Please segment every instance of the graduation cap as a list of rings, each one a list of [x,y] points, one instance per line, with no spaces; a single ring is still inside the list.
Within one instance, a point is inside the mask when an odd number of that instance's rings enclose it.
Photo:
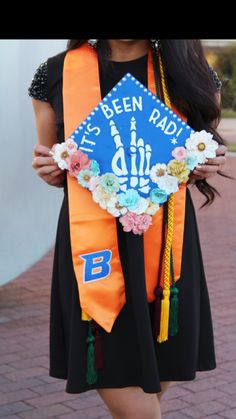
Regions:
[[[128,72],[91,112],[66,141],[74,141],[81,152],[85,153],[93,164],[97,181],[103,179],[104,191],[110,193],[115,192],[118,199],[117,211],[110,211],[104,202],[100,202],[98,193],[94,192],[88,181],[88,171],[78,175],[78,182],[92,191],[94,200],[99,203],[102,208],[107,209],[116,216],[123,214],[119,207],[140,214],[145,213],[145,202],[161,205],[166,201],[171,193],[177,192],[179,184],[183,181],[187,182],[189,173],[200,162],[205,161],[205,157],[214,157],[217,143],[212,140],[212,135],[206,131],[196,132],[179,116]],[[211,154],[209,150],[208,144],[211,144]],[[94,184],[98,186],[98,182]]]

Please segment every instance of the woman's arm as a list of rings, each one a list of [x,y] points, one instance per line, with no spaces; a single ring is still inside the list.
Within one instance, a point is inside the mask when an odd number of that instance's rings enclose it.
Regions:
[[[66,175],[65,171],[59,169],[50,155],[49,152],[53,145],[57,142],[56,129],[56,120],[54,111],[49,103],[41,100],[32,99],[33,106],[35,115],[36,125],[38,137],[38,144],[35,145],[34,150],[34,157],[32,162],[32,166],[36,171],[37,175],[43,179],[47,183],[52,186],[61,187],[64,185]]]
[[[56,120],[54,111],[49,103],[41,100],[37,100],[33,98],[32,101],[35,117],[37,131],[38,137],[38,143],[47,147],[50,148],[57,142],[56,133]]]

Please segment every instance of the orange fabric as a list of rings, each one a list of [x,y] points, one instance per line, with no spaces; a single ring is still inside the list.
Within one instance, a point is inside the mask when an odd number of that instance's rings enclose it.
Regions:
[[[109,333],[117,317],[125,302],[125,284],[119,255],[116,226],[116,219],[106,211],[101,209],[93,200],[90,192],[78,184],[77,180],[67,174],[69,205],[70,234],[73,264],[78,285],[81,308]],[[65,57],[63,73],[63,94],[65,137],[68,138],[75,129],[101,100],[97,54],[85,44],[79,48],[68,52]],[[144,235],[145,264],[147,295],[149,303],[155,299],[153,291],[156,285],[158,268],[160,263],[159,256],[161,244],[161,236],[163,211],[162,207],[153,218],[153,224]],[[112,250],[111,269],[108,277],[87,283],[83,283],[84,267],[84,260],[79,256],[97,251],[107,249]],[[186,185],[181,185],[180,190],[175,195],[175,221],[173,255],[176,280],[179,279],[181,266],[185,209],[185,199]],[[148,87],[155,95],[155,84],[152,66],[151,54],[149,52],[148,67]]]

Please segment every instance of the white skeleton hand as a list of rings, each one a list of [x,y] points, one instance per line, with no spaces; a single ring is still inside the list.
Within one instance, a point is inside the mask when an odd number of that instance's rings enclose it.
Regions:
[[[140,137],[137,141],[136,128],[136,121],[134,117],[132,117],[130,123],[130,147],[126,150],[125,150],[118,130],[113,120],[110,121],[111,135],[116,146],[116,152],[112,160],[112,171],[119,177],[120,187],[121,191],[126,191],[128,187],[135,188],[144,193],[149,193],[150,187],[149,182],[151,151],[151,146],[148,144],[144,145],[144,140]],[[128,172],[125,153],[131,155],[131,166]],[[128,186],[128,178],[127,176],[130,171],[130,183]]]

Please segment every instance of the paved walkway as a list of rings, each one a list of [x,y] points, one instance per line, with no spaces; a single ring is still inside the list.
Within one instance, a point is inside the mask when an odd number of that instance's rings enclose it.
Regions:
[[[13,281],[0,289],[0,417],[8,419],[41,419],[45,418],[78,419],[112,419],[101,400],[94,390],[80,395],[65,393],[65,381],[48,377],[48,328],[50,283],[53,249],[47,255],[29,270]],[[198,373],[195,381],[174,385],[162,399],[163,419],[210,418],[236,418],[236,282],[235,278],[236,242],[236,193],[235,182],[218,177],[214,184],[218,183],[223,199],[218,199],[210,209],[198,211],[199,226],[213,316],[217,363],[217,367],[213,372]],[[228,171],[236,176],[236,157],[229,157]],[[198,191],[192,191],[197,209],[202,200]]]
[[[218,127],[218,129],[220,133],[225,140],[230,143],[236,143],[236,119],[232,118],[223,118],[220,123]]]

